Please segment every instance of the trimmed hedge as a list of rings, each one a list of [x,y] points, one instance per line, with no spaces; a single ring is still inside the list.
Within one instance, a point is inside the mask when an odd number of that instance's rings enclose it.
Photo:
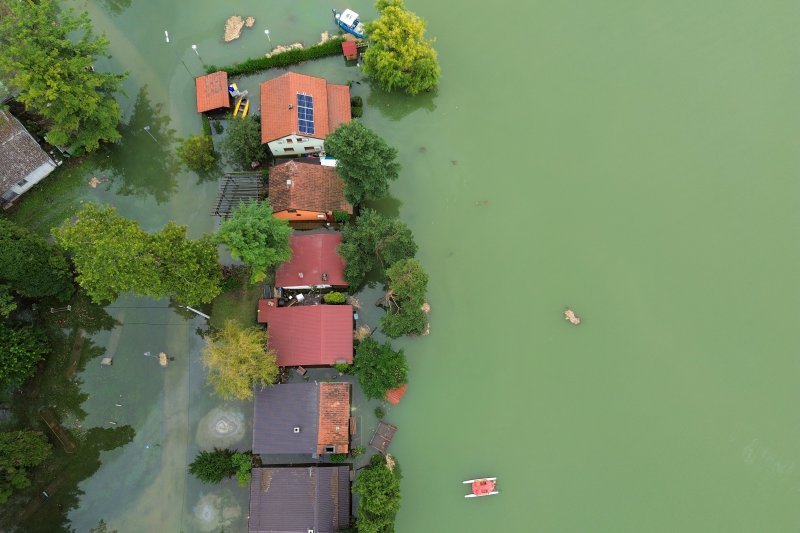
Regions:
[[[205,67],[208,74],[221,70],[227,72],[228,76],[232,77],[251,74],[273,68],[282,68],[303,62],[341,54],[341,44],[345,38],[335,37],[326,42],[302,49],[294,49],[269,57],[260,57],[247,59],[243,62],[226,67],[219,67],[212,65]]]

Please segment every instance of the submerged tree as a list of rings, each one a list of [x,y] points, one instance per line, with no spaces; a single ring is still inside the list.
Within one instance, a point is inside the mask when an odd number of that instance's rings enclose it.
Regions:
[[[371,338],[367,338],[360,342],[356,350],[353,367],[353,372],[358,378],[364,393],[369,398],[384,399],[387,390],[398,387],[406,383],[408,369],[403,349],[397,351],[393,350],[389,342],[381,344]]]
[[[233,458],[234,452],[227,449],[214,448],[214,451],[201,451],[196,457],[193,462],[188,465],[189,472],[201,481],[205,483],[213,484],[218,483],[234,474],[235,470],[233,462]]]
[[[253,114],[243,119],[234,119],[229,122],[226,135],[221,144],[222,150],[229,163],[243,170],[250,170],[253,162],[263,162],[267,155],[266,145],[262,144],[261,137],[261,125]]]
[[[31,483],[27,475],[27,469],[34,467],[42,463],[51,452],[52,447],[47,440],[40,432],[30,431],[1,431],[0,436],[0,503],[5,503],[13,491],[28,487]]]
[[[428,275],[417,260],[412,258],[398,261],[386,270],[388,290],[384,298],[387,309],[387,313],[381,318],[381,328],[390,337],[395,338],[405,334],[422,334],[425,330],[427,322],[427,317],[422,307],[425,303],[428,279]]]
[[[345,260],[345,278],[351,288],[355,289],[362,283],[365,275],[377,267],[385,268],[400,260],[413,257],[416,253],[417,247],[410,229],[400,220],[386,217],[371,209],[364,209],[354,224],[346,224],[342,231],[343,243],[339,248],[339,252]]]
[[[121,114],[119,106],[114,98],[114,93],[120,90],[124,75],[96,72],[93,65],[98,56],[104,56],[109,42],[105,36],[94,37],[88,13],[77,15],[70,9],[62,9],[56,0],[40,0],[36,2],[4,2],[0,8],[0,76],[9,87],[19,92],[18,100],[30,111],[44,118],[48,126],[47,140],[54,144],[73,144],[87,151],[97,150],[101,141],[112,142],[120,138],[117,128]]]
[[[337,172],[345,183],[344,195],[349,203],[356,204],[366,199],[377,199],[387,195],[390,181],[397,179],[400,168],[397,158],[397,150],[389,145],[380,137],[357,120],[341,125],[325,138],[325,150],[337,160]]]
[[[401,498],[400,487],[401,474],[397,463],[390,455],[384,456],[377,454],[370,458],[369,466],[361,470],[353,486],[353,491],[359,498],[357,514],[357,528],[359,533],[394,533],[394,523],[396,515],[399,510]]]
[[[232,256],[242,261],[251,267],[251,282],[256,283],[265,279],[270,269],[290,259],[291,251],[289,244],[289,237],[291,230],[286,220],[276,218],[269,203],[265,201],[260,203],[254,202],[243,204],[234,210],[230,218],[221,223],[216,240],[228,246]]]
[[[46,339],[42,333],[30,327],[14,327],[0,320],[0,386],[19,386],[33,374],[37,364],[48,353],[50,349]]]
[[[433,89],[438,83],[441,71],[437,61],[437,55],[431,41],[425,38],[425,22],[420,17],[406,9],[402,0],[378,0],[376,6],[380,13],[379,17],[367,25],[366,29],[370,43],[363,56],[365,73],[376,81],[383,89],[388,91],[399,89],[413,95],[420,92]]]
[[[199,172],[206,172],[210,171],[215,167],[216,161],[212,139],[209,135],[195,135],[182,140],[177,149],[177,154],[185,165],[191,170]]]
[[[226,400],[232,399],[249,400],[253,398],[253,386],[265,387],[272,384],[277,380],[279,373],[275,355],[266,349],[267,333],[262,327],[243,327],[233,320],[227,320],[222,329],[207,336],[207,343],[203,350],[202,359],[208,371],[207,381],[219,396]]]

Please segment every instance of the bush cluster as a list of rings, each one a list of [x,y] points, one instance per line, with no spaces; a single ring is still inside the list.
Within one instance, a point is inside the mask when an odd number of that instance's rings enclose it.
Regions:
[[[341,54],[341,44],[344,37],[335,37],[325,42],[303,49],[294,49],[268,57],[251,58],[233,65],[221,68],[210,64],[205,70],[209,74],[221,70],[227,72],[229,77],[247,75],[273,68],[283,68],[306,61],[318,59],[325,57]]]
[[[353,96],[351,99],[351,118],[360,118],[363,114],[363,100],[361,96]]]
[[[346,301],[346,296],[340,292],[330,292],[323,295],[323,300],[326,304],[330,304],[337,305],[344,304]]]

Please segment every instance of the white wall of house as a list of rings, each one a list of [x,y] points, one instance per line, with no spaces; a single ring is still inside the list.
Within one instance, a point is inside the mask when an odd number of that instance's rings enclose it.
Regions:
[[[9,202],[13,200],[17,197],[22,194],[41,181],[56,169],[56,163],[50,159],[31,172],[24,178],[2,193],[2,198]],[[9,203],[6,207],[10,207]]]
[[[274,156],[289,155],[299,155],[324,151],[324,141],[321,139],[297,135],[289,135],[282,138],[267,143],[271,151]]]

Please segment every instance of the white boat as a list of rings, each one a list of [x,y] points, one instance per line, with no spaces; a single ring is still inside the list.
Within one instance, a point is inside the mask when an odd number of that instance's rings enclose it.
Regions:
[[[468,480],[461,482],[464,484],[471,484],[472,493],[465,495],[465,498],[471,498],[495,495],[500,494],[496,489],[496,476],[491,478],[484,478]]]
[[[360,22],[358,13],[355,12],[349,9],[345,9],[340,15],[334,8],[333,12],[337,23],[344,31],[362,39],[366,37],[365,32],[364,25]]]

